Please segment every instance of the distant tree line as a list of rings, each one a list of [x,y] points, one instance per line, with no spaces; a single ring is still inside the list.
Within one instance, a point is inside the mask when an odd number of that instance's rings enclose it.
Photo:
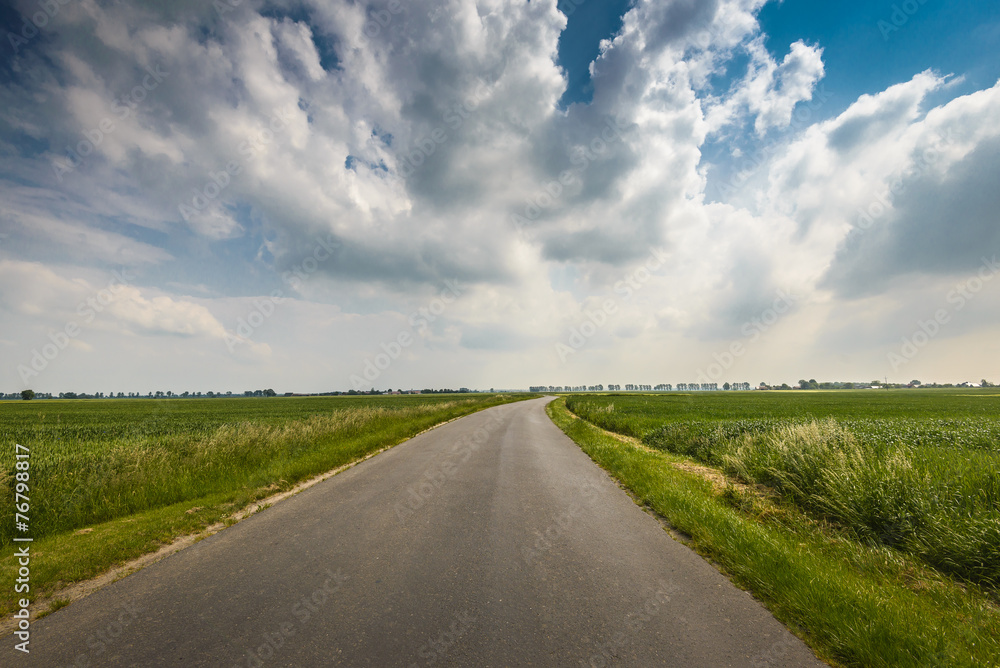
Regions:
[[[471,390],[468,388],[463,387],[457,390],[451,389],[431,389],[427,388],[419,390],[388,389],[384,391],[373,389],[366,391],[351,390],[344,392],[337,392],[323,393],[327,395],[344,395],[348,396],[363,395],[409,394],[454,394],[479,392],[479,390]]]
[[[36,399],[160,399],[186,398],[203,399],[240,397],[252,398],[259,397],[278,397],[274,389],[247,390],[242,393],[208,391],[204,393],[187,391],[177,394],[171,391],[152,391],[145,394],[134,392],[111,392],[107,393],[101,392],[89,393],[61,392],[54,396],[50,393],[36,393],[29,389],[16,393],[0,393],[0,400],[9,399],[31,400]],[[443,389],[404,390],[398,389],[359,391],[355,390],[300,394],[286,391],[283,396],[358,396],[400,394],[453,394],[479,392],[465,387],[456,390],[447,388]]]
[[[806,380],[801,378],[794,388],[785,383],[779,386],[770,386],[763,382],[760,383],[759,389],[775,390],[789,390],[793,389],[810,390],[829,390],[878,389],[934,388],[961,388],[984,387],[995,387],[996,385],[984,378],[977,384],[972,382],[952,383],[923,383],[918,380],[912,380],[908,383],[892,383],[885,381],[873,380],[869,382],[819,382],[814,379]]]
[[[28,388],[18,393],[0,393],[0,399],[20,399],[24,400],[41,399],[126,399],[143,398],[152,399],[175,398],[224,398],[237,396],[252,397],[275,397],[279,395],[272,389],[256,390],[248,390],[239,395],[230,391],[224,392],[192,392],[186,391],[177,395],[171,391],[157,391],[144,394],[136,392],[111,392],[107,393],[101,392],[89,393],[61,392],[56,395],[49,393],[36,393]]]
[[[591,386],[584,385],[578,386],[567,385],[561,386],[542,385],[530,386],[529,391],[534,392],[601,392],[605,391],[614,392],[622,391],[623,386],[619,384],[610,384],[606,385],[599,384]],[[624,384],[624,392],[671,392],[675,390],[674,384],[667,383],[661,383],[654,386],[646,384]],[[676,391],[715,391],[720,389],[717,383],[677,383]],[[752,389],[750,383],[745,382],[733,383],[726,382],[721,389],[739,391],[748,391]]]

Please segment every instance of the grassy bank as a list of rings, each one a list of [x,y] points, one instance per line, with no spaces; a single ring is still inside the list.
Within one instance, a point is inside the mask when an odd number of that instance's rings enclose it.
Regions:
[[[719,565],[734,581],[762,600],[777,617],[807,641],[823,659],[846,666],[1000,666],[1000,613],[988,594],[974,585],[962,585],[914,557],[882,544],[864,544],[838,526],[809,516],[792,504],[772,496],[699,471],[687,457],[653,449],[610,434],[571,414],[561,398],[549,405],[550,416],[592,459],[624,484],[635,496],[687,536],[693,548]],[[607,405],[611,397],[592,398]]]
[[[9,445],[0,456],[0,573],[6,583],[14,580],[14,442],[30,448],[30,535],[34,538],[31,580],[33,597],[46,596],[63,585],[97,575],[111,567],[150,552],[177,537],[228,519],[251,502],[288,489],[308,478],[355,461],[382,448],[395,445],[432,426],[498,404],[524,398],[507,395],[451,396],[178,400],[57,401],[12,403],[0,405],[0,437]],[[15,593],[9,587],[0,596],[0,615],[11,611]]]

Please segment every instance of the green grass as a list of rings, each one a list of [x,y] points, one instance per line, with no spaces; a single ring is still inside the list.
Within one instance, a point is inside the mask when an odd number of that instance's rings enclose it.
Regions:
[[[575,413],[605,428],[640,438],[651,447],[687,456],[716,467],[745,482],[765,485],[812,515],[838,524],[859,541],[888,546],[919,558],[943,572],[997,591],[1000,586],[1000,403],[1000,396],[988,392],[918,391],[901,392],[712,393],[698,396],[590,397],[568,400]]]
[[[0,572],[4,581],[14,581],[15,442],[30,448],[30,534],[32,538],[32,597],[49,595],[65,584],[93,577],[109,568],[154,550],[178,536],[196,532],[216,522],[229,522],[236,511],[257,500],[290,488],[302,480],[358,460],[384,447],[395,445],[430,427],[493,405],[524,399],[527,395],[437,395],[419,396],[184,400],[116,400],[0,402],[0,440],[7,445],[0,454]],[[11,587],[0,596],[0,615],[11,611],[15,597]]]
[[[639,502],[648,506],[689,537],[692,547],[718,564],[736,583],[754,593],[780,620],[805,639],[823,659],[845,666],[974,666],[985,668],[1000,666],[1000,613],[989,595],[976,585],[962,585],[914,557],[880,544],[865,544],[854,539],[849,532],[803,512],[792,503],[731,484],[720,489],[702,476],[677,468],[691,461],[674,453],[638,447],[605,432],[567,412],[563,398],[549,405],[550,416],[593,460],[630,489]],[[590,413],[614,401],[616,411],[621,404],[638,405],[650,398],[604,397],[571,398],[569,403],[586,404]],[[649,420],[650,429],[663,425],[661,420]],[[614,416],[620,425],[631,416]]]

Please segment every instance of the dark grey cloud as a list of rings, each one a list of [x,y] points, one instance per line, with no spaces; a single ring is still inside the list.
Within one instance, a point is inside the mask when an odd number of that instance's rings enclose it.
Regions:
[[[656,53],[668,46],[680,41],[685,41],[698,31],[707,28],[719,9],[719,0],[673,0],[666,2],[650,3],[642,18],[649,23],[646,33],[646,51]]]
[[[475,326],[466,324],[461,327],[461,346],[471,350],[504,351],[516,351],[528,349],[540,342],[547,343],[547,341],[540,341],[539,337],[528,335],[506,326],[500,325]]]
[[[930,170],[907,184],[904,192],[896,196],[892,210],[865,229],[856,229],[846,240],[825,276],[822,285],[845,297],[856,297],[884,292],[894,277],[921,274],[938,275],[975,273],[983,264],[983,260],[1000,254],[1000,190],[996,184],[996,175],[1000,173],[1000,139],[991,139],[980,144],[962,160],[952,165],[942,178]]]
[[[563,262],[592,261],[600,262],[615,266],[625,266],[643,256],[648,255],[651,244],[645,243],[641,236],[629,235],[625,224],[620,222],[618,230],[599,227],[581,231],[566,231],[560,230],[554,234],[544,236],[543,252],[547,259]]]

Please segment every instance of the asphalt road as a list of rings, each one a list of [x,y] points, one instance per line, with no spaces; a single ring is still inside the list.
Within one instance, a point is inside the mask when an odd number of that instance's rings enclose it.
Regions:
[[[751,597],[666,533],[549,421],[542,399],[490,409],[435,429],[346,471],[32,624],[31,655],[16,658],[16,665],[57,666],[605,666],[822,666],[807,649]]]

